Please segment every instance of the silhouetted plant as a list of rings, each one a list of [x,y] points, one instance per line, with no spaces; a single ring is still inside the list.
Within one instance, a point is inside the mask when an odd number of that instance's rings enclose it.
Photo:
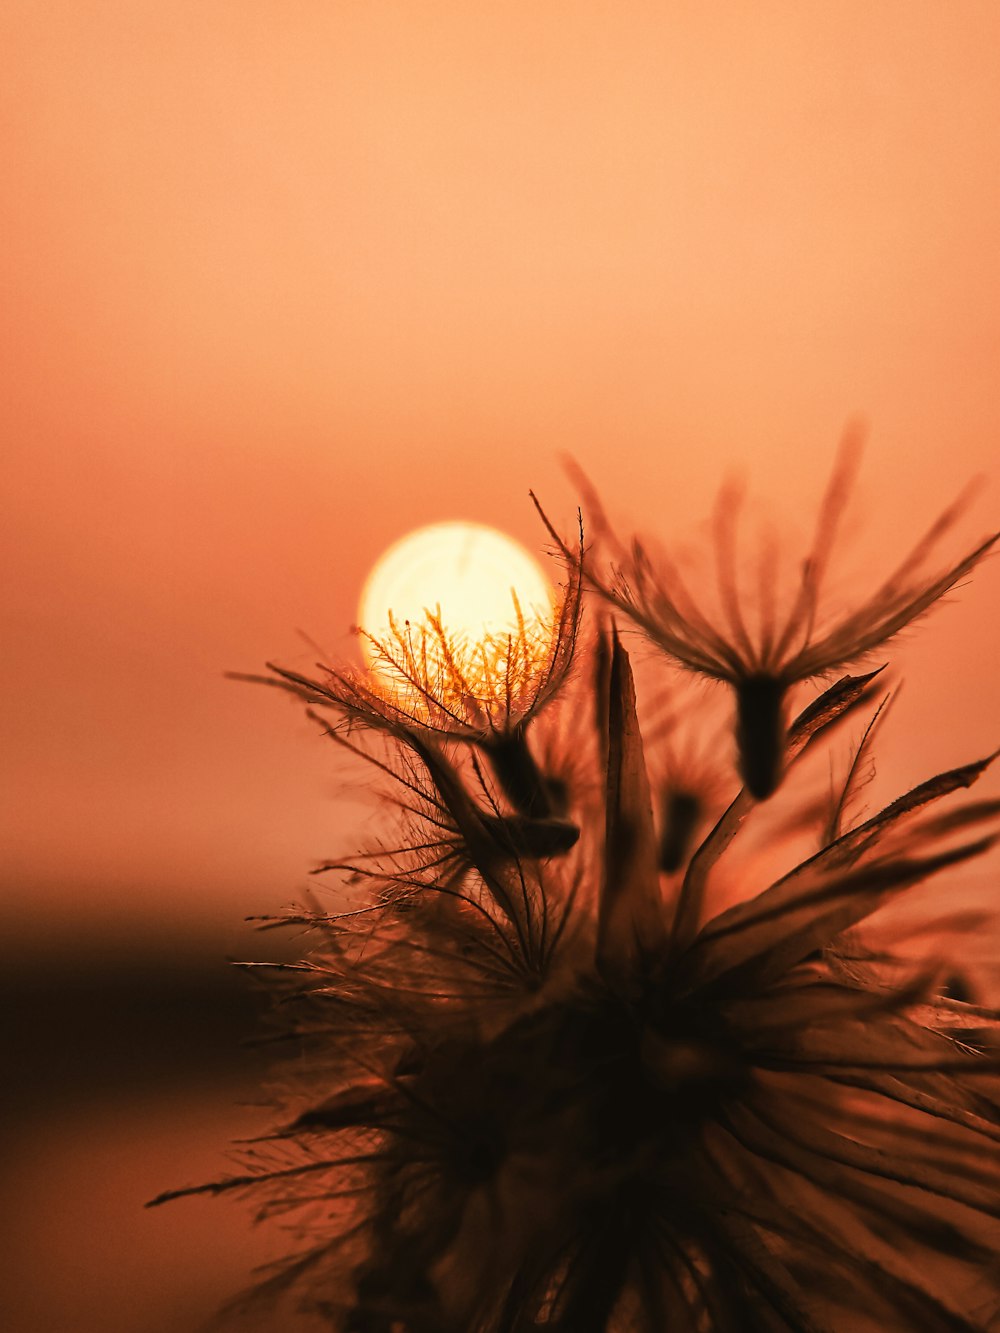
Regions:
[[[508,649],[528,672],[500,705],[494,676],[470,680],[439,622],[428,630],[453,663],[444,682],[406,635],[382,649],[411,682],[399,697],[358,674],[326,667],[314,678],[280,668],[268,680],[304,699],[332,741],[373,763],[386,783],[384,839],[351,862],[325,862],[365,891],[352,911],[303,910],[272,921],[309,930],[310,949],[301,963],[273,967],[294,1051],[281,1126],[246,1151],[246,1172],[178,1194],[250,1190],[263,1200],[260,1213],[303,1216],[304,1252],[263,1281],[255,1299],[294,1295],[343,1333],[740,1333],[744,1330],[979,1330],[993,1325],[1000,1303],[1000,1013],[978,1004],[976,974],[963,963],[955,872],[992,847],[1000,801],[969,801],[938,813],[938,803],[978,780],[993,756],[933,776],[868,818],[856,811],[884,694],[878,670],[842,676],[784,723],[790,688],[877,647],[971,569],[991,544],[919,584],[927,549],[953,517],[950,511],[878,592],[817,630],[814,604],[847,477],[843,462],[827,495],[800,597],[781,625],[765,616],[755,640],[736,601],[730,552],[719,557],[727,623],[714,628],[664,567],[654,575],[638,544],[609,577],[554,533],[568,573],[550,649]],[[719,771],[685,785],[682,748],[659,764],[656,800],[649,780],[630,661],[614,628],[580,631],[579,585],[584,581],[681,665],[735,686],[743,785],[719,802]],[[855,720],[862,735],[832,800],[802,804],[796,776],[838,728]],[[819,850],[763,881],[742,826],[761,823],[772,854],[800,834],[806,810]],[[937,899],[925,892],[919,917],[893,914],[922,883],[941,886]],[[712,906],[718,876],[741,880],[735,905]],[[567,729],[539,748],[535,729],[555,714]],[[908,941],[940,928],[941,948],[909,949]],[[497,752],[498,738],[524,750],[515,763]],[[682,691],[677,708],[697,710],[699,700]]]
[[[680,667],[732,687],[736,703],[736,729],[741,775],[753,796],[766,800],[781,781],[788,690],[796,683],[822,677],[864,659],[921,616],[975,567],[997,541],[995,533],[943,570],[928,572],[927,565],[940,540],[964,511],[965,495],[947,508],[889,576],[858,604],[824,616],[820,605],[823,582],[860,456],[861,428],[853,425],[846,434],[822,503],[811,548],[802,561],[798,586],[783,617],[779,616],[775,598],[775,550],[765,543],[758,560],[755,621],[744,612],[735,529],[742,495],[730,486],[721,490],[713,521],[718,618],[706,613],[703,596],[694,596],[685,584],[677,563],[664,554],[655,560],[637,537],[627,546],[617,540],[593,492],[581,476],[600,535],[615,553],[606,572],[588,568],[588,584]]]

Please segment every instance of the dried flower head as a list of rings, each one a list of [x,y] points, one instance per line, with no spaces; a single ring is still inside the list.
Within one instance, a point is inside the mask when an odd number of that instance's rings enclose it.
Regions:
[[[560,813],[561,798],[540,773],[526,739],[528,727],[564,685],[573,662],[582,605],[582,547],[569,561],[567,580],[549,618],[525,615],[513,593],[514,627],[507,633],[486,633],[477,639],[447,630],[438,613],[427,611],[422,623],[398,622],[391,616],[388,636],[358,630],[368,645],[372,669],[365,672],[318,663],[316,678],[268,662],[271,678],[234,673],[235,678],[276,685],[323,709],[332,709],[338,725],[365,727],[386,733],[410,745],[419,745],[421,737],[473,745],[485,753],[507,796],[521,813],[542,819]]]
[[[964,510],[965,497],[946,509],[889,576],[859,604],[832,613],[821,602],[824,578],[861,455],[861,436],[858,426],[849,427],[821,504],[811,547],[802,563],[800,584],[783,615],[776,609],[774,549],[765,545],[758,563],[756,619],[747,614],[740,584],[736,532],[740,492],[726,487],[720,493],[713,520],[716,587],[721,614],[717,620],[706,613],[703,600],[688,589],[676,563],[664,555],[654,560],[638,538],[626,546],[617,540],[592,489],[580,478],[588,497],[588,513],[615,554],[606,573],[588,565],[588,584],[639,628],[678,666],[733,687],[736,704],[736,735],[741,774],[752,794],[762,800],[771,795],[780,781],[783,762],[786,704],[789,687],[862,661],[922,615],[974,568],[996,542],[998,533],[984,539],[958,561],[938,570],[929,567],[933,552]]]
[[[302,963],[272,969],[286,1001],[279,1010],[293,1051],[278,1129],[247,1149],[245,1171],[190,1192],[253,1191],[264,1214],[300,1218],[304,1249],[262,1283],[254,1299],[298,1299],[342,1333],[707,1333],[921,1330],[978,1333],[1000,1317],[1000,1012],[957,998],[948,983],[958,961],[943,950],[909,950],[917,922],[895,932],[892,915],[926,884],[954,897],[964,868],[992,848],[1000,805],[990,799],[940,806],[983,775],[992,756],[934,776],[866,818],[855,801],[870,756],[877,672],[841,677],[798,714],[783,736],[789,788],[802,758],[863,709],[868,723],[833,804],[817,818],[818,850],[764,881],[744,851],[746,826],[767,819],[772,846],[785,846],[785,793],[764,806],[741,787],[707,834],[680,852],[678,873],[665,873],[629,656],[613,631],[588,647],[586,711],[594,780],[567,789],[577,844],[559,849],[512,835],[509,819],[533,820],[502,805],[477,758],[487,732],[461,746],[377,711],[396,762],[358,745],[399,790],[399,839],[349,869],[371,887],[367,902],[346,912],[313,907],[284,920],[309,928],[312,944]],[[295,690],[351,716],[355,698],[292,676]],[[724,871],[743,880],[742,899],[716,911],[711,890]],[[920,919],[931,933],[942,915],[959,942],[954,901]]]

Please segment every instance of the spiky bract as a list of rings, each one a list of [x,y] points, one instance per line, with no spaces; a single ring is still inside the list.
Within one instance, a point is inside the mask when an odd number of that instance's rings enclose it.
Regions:
[[[1000,1017],[975,1000],[976,976],[962,964],[956,906],[965,865],[989,849],[998,801],[937,807],[984,772],[989,758],[934,776],[868,819],[851,814],[874,730],[870,722],[839,795],[814,811],[818,850],[763,879],[747,833],[762,820],[769,856],[803,836],[794,775],[846,720],[874,716],[879,673],[843,677],[805,707],[782,735],[786,790],[763,806],[743,787],[701,841],[690,839],[664,864],[664,794],[650,787],[629,659],[614,633],[597,637],[574,676],[563,671],[558,687],[576,732],[566,773],[562,813],[526,809],[500,775],[490,779],[490,737],[442,737],[286,672],[281,680],[326,709],[331,736],[363,754],[367,747],[339,734],[338,717],[358,722],[389,751],[367,751],[394,788],[401,834],[352,864],[366,897],[348,913],[313,908],[286,919],[311,933],[304,962],[274,970],[290,1001],[279,1009],[294,1049],[281,1128],[248,1151],[246,1172],[202,1189],[256,1191],[266,1212],[296,1212],[308,1239],[303,1254],[264,1283],[263,1294],[295,1293],[343,1333],[742,1333],[746,1330],[983,1330],[1000,1308]],[[914,892],[925,893],[922,915],[894,929],[894,914]],[[933,941],[937,921],[952,948],[910,949],[915,933]]]

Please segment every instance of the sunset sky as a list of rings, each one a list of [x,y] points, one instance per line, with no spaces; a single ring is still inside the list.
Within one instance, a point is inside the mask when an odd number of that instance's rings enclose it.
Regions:
[[[997,524],[1000,423],[1000,6],[984,3],[660,3],[272,0],[7,0],[0,7],[4,246],[0,250],[3,449],[3,881],[0,926],[31,947],[102,949],[189,936],[220,952],[245,916],[293,900],[315,860],[351,849],[367,807],[339,800],[345,777],[298,711],[281,698],[224,680],[223,671],[314,660],[300,630],[337,658],[357,653],[349,632],[364,576],[382,550],[413,526],[459,517],[503,527],[540,552],[544,536],[526,494],[531,486],[568,531],[578,498],[559,460],[569,452],[592,478],[614,517],[667,540],[696,538],[720,480],[735,467],[805,535],[846,420],[861,412],[872,428],[858,499],[864,530],[845,555],[843,588],[863,590],[977,472],[994,475],[941,555],[955,555]],[[1000,571],[994,562],[903,646],[907,687],[883,740],[886,794],[999,743]]]

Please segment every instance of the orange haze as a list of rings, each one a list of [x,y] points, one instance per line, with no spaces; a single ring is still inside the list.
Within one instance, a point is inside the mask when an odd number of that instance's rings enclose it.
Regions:
[[[2,271],[3,479],[4,923],[18,940],[96,948],[196,935],[215,952],[246,912],[273,910],[296,895],[313,860],[349,849],[365,807],[337,805],[343,779],[305,721],[279,697],[222,680],[224,669],[311,660],[299,628],[337,655],[357,651],[347,632],[363,577],[378,553],[410,527],[458,516],[504,527],[536,550],[544,543],[526,495],[531,485],[568,531],[576,499],[558,457],[571,451],[617,515],[664,536],[692,534],[726,468],[744,464],[756,489],[792,512],[811,513],[845,419],[861,410],[873,426],[862,487],[871,549],[888,560],[975,472],[991,470],[1000,436],[1000,80],[1000,10],[995,3],[735,3],[337,3],[333,0],[7,1],[0,20],[5,201]],[[886,736],[882,779],[895,785],[986,752],[1000,737],[996,688],[998,572],[994,562],[904,648],[908,687]],[[997,521],[996,487],[975,508],[953,550]]]

